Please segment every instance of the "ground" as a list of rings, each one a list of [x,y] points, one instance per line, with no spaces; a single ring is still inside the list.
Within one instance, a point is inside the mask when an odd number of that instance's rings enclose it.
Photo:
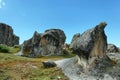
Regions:
[[[108,68],[104,68],[103,69],[104,65],[102,67],[100,66],[96,66],[98,67],[92,70],[94,71],[88,72],[91,74],[86,74],[82,72],[82,68],[78,65],[77,64],[77,60],[76,56],[72,54],[65,56],[49,56],[37,58],[31,58],[15,55],[15,53],[19,53],[17,52],[21,50],[18,48],[16,48],[10,47],[10,49],[9,53],[1,53],[0,51],[0,80],[119,80],[120,78],[120,71],[119,73],[120,67],[120,54],[118,53],[112,53],[108,54],[109,58],[116,62],[117,65],[111,67],[109,66]],[[50,68],[44,68],[42,63],[43,61],[47,61],[49,60],[56,61],[54,62],[58,65],[56,67]],[[102,74],[105,74],[101,76],[101,72],[102,70]],[[98,68],[99,67],[101,68]]]
[[[52,60],[54,61],[70,57],[71,56],[51,56],[50,58],[50,56],[38,58],[31,58],[25,57],[14,55],[14,53],[15,53],[19,50],[15,50],[12,48],[11,47],[12,51],[9,53],[0,53],[0,80],[58,80],[58,78],[60,78],[59,80],[69,80],[68,77],[65,76],[61,69],[57,67],[51,68],[44,68],[42,62],[45,61]]]

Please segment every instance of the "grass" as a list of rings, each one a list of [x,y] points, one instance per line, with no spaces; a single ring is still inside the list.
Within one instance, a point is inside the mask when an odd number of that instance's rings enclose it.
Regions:
[[[11,47],[10,50],[11,51],[7,54],[3,53],[0,53],[0,80],[58,80],[57,78],[60,77],[62,78],[60,80],[70,80],[63,74],[61,69],[56,67],[52,68],[44,68],[42,64],[43,61],[52,60],[58,60],[66,58],[69,58],[75,55],[71,54],[68,57],[67,55],[61,56],[49,56],[38,58],[30,58],[19,56],[14,55],[14,53],[15,53],[21,49]]]
[[[5,45],[0,45],[0,52],[8,53],[9,52],[9,48]]]
[[[11,47],[4,45],[0,45],[0,52],[3,53],[16,53],[20,51],[21,47],[22,46],[15,47]]]
[[[16,53],[20,51],[21,47],[15,47],[17,48],[13,47],[9,47],[9,53]]]

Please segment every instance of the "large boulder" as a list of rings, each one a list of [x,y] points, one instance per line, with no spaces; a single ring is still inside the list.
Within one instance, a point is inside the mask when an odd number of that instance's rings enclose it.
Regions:
[[[109,44],[108,43],[107,48],[106,52],[109,53],[119,53],[119,49],[116,45],[112,44]]]
[[[59,55],[63,54],[63,46],[65,42],[66,38],[66,37],[63,31],[59,29],[49,29],[50,30],[46,30],[44,33],[40,34],[36,32],[35,32],[32,38],[28,40],[24,41],[23,45],[23,49],[22,52],[23,50],[23,55],[31,57],[36,57],[50,55]]]
[[[104,22],[102,23],[101,23],[93,28],[86,31],[80,36],[78,36],[78,38],[72,41],[72,44],[71,42],[70,47],[74,53],[78,55],[78,64],[82,65],[84,68],[87,68],[87,66],[92,64],[96,59],[97,58],[101,58],[105,56],[105,52],[107,47],[107,38],[105,34],[104,29],[107,24]]]
[[[18,45],[19,43],[19,37],[14,34],[13,31],[12,27],[6,24],[2,23],[0,23],[0,44],[4,44],[10,46]]]

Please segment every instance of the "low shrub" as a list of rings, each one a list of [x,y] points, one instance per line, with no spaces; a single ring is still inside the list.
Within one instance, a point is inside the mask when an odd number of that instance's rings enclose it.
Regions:
[[[7,53],[9,52],[9,47],[5,45],[0,45],[0,52]]]

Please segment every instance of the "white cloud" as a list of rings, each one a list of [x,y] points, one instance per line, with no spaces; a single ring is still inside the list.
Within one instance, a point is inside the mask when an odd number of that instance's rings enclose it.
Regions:
[[[2,0],[0,0],[0,8],[2,8],[6,5],[4,1]]]

